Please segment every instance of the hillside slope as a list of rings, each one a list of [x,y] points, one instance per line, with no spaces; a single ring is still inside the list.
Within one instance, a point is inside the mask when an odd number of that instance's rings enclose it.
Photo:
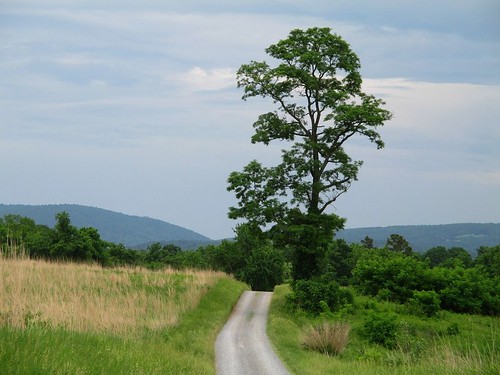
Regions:
[[[473,256],[477,255],[476,250],[481,246],[495,246],[500,244],[500,224],[482,224],[466,223],[464,224],[421,225],[374,227],[348,229],[338,232],[336,237],[344,239],[349,243],[358,243],[367,236],[373,238],[375,247],[383,247],[388,237],[392,234],[398,234],[407,239],[414,251],[422,252],[436,246],[443,246],[447,248],[456,247],[461,247],[469,251]]]
[[[32,218],[36,223],[53,227],[55,223],[55,214],[64,211],[69,212],[72,223],[77,227],[93,227],[97,229],[104,240],[116,243],[121,243],[130,248],[144,249],[149,245],[156,242],[167,243],[172,243],[184,249],[194,249],[203,245],[219,243],[191,230],[159,220],[146,217],[133,216],[98,208],[72,204],[50,205],[8,205],[0,204],[0,217],[9,214],[15,214]],[[479,246],[495,246],[500,244],[500,224],[482,224],[471,223],[467,224],[417,225],[360,228],[348,229],[339,232],[335,237],[344,239],[349,243],[358,243],[367,236],[373,238],[376,247],[383,247],[388,237],[393,233],[401,235],[407,239],[414,250],[420,252],[425,251],[435,246],[456,247],[461,247],[468,250],[474,257]]]
[[[73,225],[79,228],[84,227],[93,227],[97,229],[104,240],[116,243],[122,243],[128,247],[140,247],[144,244],[155,242],[165,242],[177,244],[186,249],[185,244],[189,244],[193,247],[212,242],[209,238],[188,229],[159,220],[146,217],[133,216],[93,207],[72,204],[50,205],[8,205],[0,204],[0,218],[10,213],[31,218],[37,223],[53,227],[55,223],[55,215],[63,211],[68,212]]]

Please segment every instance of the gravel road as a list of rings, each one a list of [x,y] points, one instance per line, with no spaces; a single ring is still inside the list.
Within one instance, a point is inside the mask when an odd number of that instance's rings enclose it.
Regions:
[[[233,313],[217,338],[215,347],[217,375],[285,375],[289,374],[282,363],[275,354],[268,340],[266,333],[266,326],[269,306],[272,296],[272,292],[255,292],[245,291],[241,297]]]

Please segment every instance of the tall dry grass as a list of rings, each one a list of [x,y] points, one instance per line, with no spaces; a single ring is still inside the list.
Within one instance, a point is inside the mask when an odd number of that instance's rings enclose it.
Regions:
[[[477,373],[500,374],[500,351],[498,347],[498,325],[492,325],[491,330],[489,335],[482,335],[481,339],[470,337],[465,337],[459,342],[453,344],[449,338],[443,337],[437,338],[435,345],[430,351],[426,360],[428,364],[440,366],[452,371],[467,373]]]
[[[349,341],[350,325],[345,322],[338,322],[324,322],[313,327],[309,327],[302,336],[301,342],[303,347],[307,349],[330,355],[338,355],[345,349]]]
[[[104,269],[98,266],[66,263],[55,263],[26,259],[9,259],[0,257],[0,324],[21,328],[26,328],[34,324],[65,328],[77,331],[104,332],[123,335],[141,334],[146,330],[157,330],[175,325],[183,313],[196,307],[201,298],[210,286],[214,285],[222,274],[208,271],[185,271],[181,273],[173,270],[153,271],[137,268]]]

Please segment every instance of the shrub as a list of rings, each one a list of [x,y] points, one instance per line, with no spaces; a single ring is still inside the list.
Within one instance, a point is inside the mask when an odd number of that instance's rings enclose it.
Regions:
[[[282,283],[284,279],[285,261],[283,253],[279,250],[270,245],[255,248],[247,257],[245,266],[237,276],[243,281],[251,285],[252,290],[268,291],[272,291],[276,285]]]
[[[372,250],[361,255],[353,270],[353,280],[354,284],[361,293],[375,296],[379,295],[380,298],[402,303],[406,302],[412,295],[413,291],[422,289],[422,281],[426,264],[414,257],[382,249],[379,250]]]
[[[411,311],[418,314],[422,314],[429,317],[435,316],[440,309],[440,299],[438,294],[434,291],[413,291],[413,297],[409,299],[408,303]]]
[[[393,348],[396,346],[399,327],[397,321],[397,314],[386,312],[374,312],[369,314],[365,320],[363,328],[363,334],[370,342],[382,345],[388,348]]]
[[[446,330],[446,333],[451,336],[457,335],[460,333],[460,329],[458,323],[454,322],[449,325]]]
[[[498,296],[498,286],[493,279],[489,278],[476,268],[467,269],[457,268],[448,273],[444,289],[439,291],[443,309],[461,313],[484,314],[498,315],[500,312],[500,300]],[[437,270],[440,268],[436,268],[432,270]]]
[[[348,343],[350,330],[350,324],[343,322],[335,322],[331,323],[327,322],[323,322],[322,324],[307,329],[302,338],[302,346],[307,349],[330,355],[338,355],[345,349]]]
[[[335,281],[329,281],[324,278],[315,278],[317,279],[303,280],[296,280],[293,284],[293,293],[291,298],[294,303],[302,309],[317,315],[325,311],[326,306],[332,311],[336,311],[347,304],[353,304],[353,296],[348,290],[342,289]]]

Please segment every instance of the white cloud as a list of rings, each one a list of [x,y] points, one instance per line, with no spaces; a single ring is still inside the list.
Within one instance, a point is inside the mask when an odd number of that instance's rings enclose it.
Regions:
[[[209,91],[218,90],[229,87],[235,87],[236,72],[229,68],[217,68],[206,70],[199,67],[195,67],[180,77],[181,82],[187,86],[189,91]]]

